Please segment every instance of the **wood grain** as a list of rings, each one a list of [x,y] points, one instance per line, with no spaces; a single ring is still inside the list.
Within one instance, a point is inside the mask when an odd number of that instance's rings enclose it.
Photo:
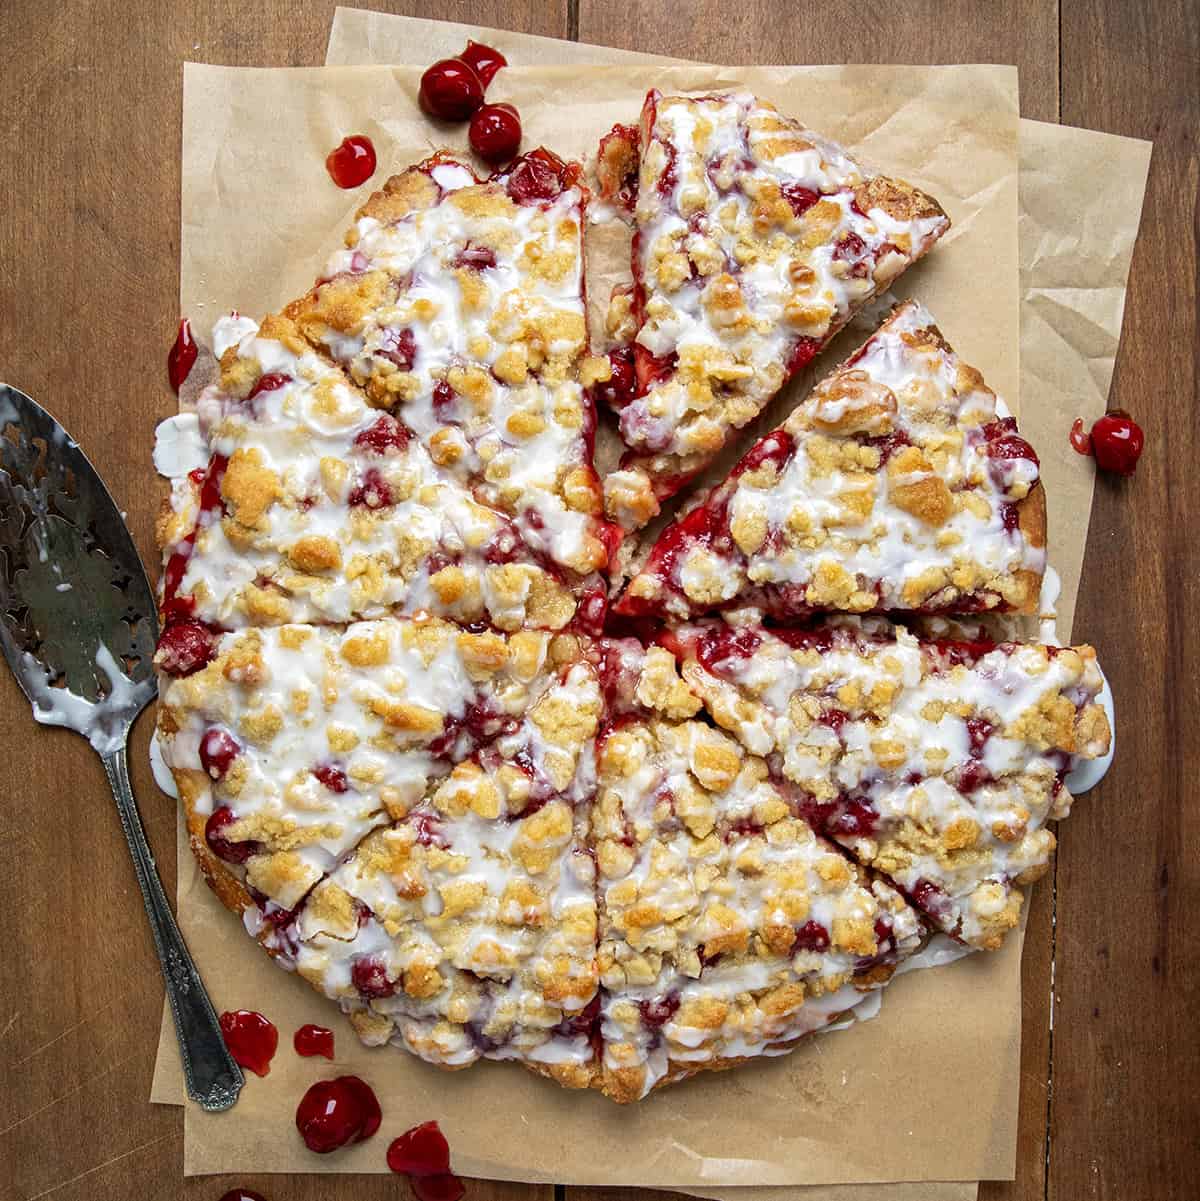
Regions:
[[[1067,123],[1156,139],[1150,187],[1112,398],[1142,419],[1149,440],[1136,480],[1098,488],[1076,635],[1099,643],[1123,716],[1116,769],[1065,827],[1055,880],[1035,890],[1025,957],[1021,1128],[1017,1182],[983,1186],[984,1201],[1171,1198],[1197,1195],[1200,1045],[1192,1012],[1200,981],[1187,936],[1200,899],[1200,808],[1196,801],[1200,665],[1190,617],[1200,599],[1200,564],[1189,519],[1200,513],[1196,234],[1199,29],[1195,0],[1061,0],[927,1],[880,8],[835,3],[597,0],[447,0],[437,3],[363,5],[723,62],[1016,62],[1025,114]],[[0,8],[0,156],[8,188],[0,214],[0,375],[48,404],[102,465],[148,559],[157,488],[148,468],[153,425],[172,404],[158,367],[173,334],[177,291],[180,82],[184,59],[243,65],[316,65],[322,59],[333,2],[252,4],[10,0]],[[5,672],[0,674],[0,738],[9,785],[0,812],[0,910],[7,915],[0,1011],[0,1198],[104,1201],[126,1197],[214,1199],[238,1183],[277,1199],[394,1198],[405,1190],[389,1177],[181,1178],[181,1113],[146,1103],[161,1001],[157,969],[125,849],[99,765],[82,741],[64,732],[33,731],[25,702]],[[148,779],[145,719],[136,731],[131,760],[145,820],[165,878],[174,878],[174,813]],[[471,1182],[472,1201],[548,1201],[552,1188]],[[568,1201],[631,1201],[653,1193],[567,1189]],[[1049,1009],[1052,951],[1056,960],[1053,1046]]]
[[[1200,555],[1192,524],[1200,510],[1200,345],[1197,340],[1198,128],[1200,124],[1200,8],[1190,0],[1161,0],[1148,8],[1112,0],[1064,0],[1062,121],[1155,140],[1147,198],[1132,268],[1123,337],[1109,405],[1129,409],[1145,428],[1148,443],[1133,481],[1103,480],[1094,503],[1076,633],[1102,647],[1118,710],[1119,750],[1112,773],[1066,825],[1059,858],[1053,1097],[1047,1182],[1049,1199],[1195,1198],[1200,1192],[1200,1038],[1195,1010],[1200,981],[1190,928],[1200,907],[1200,800],[1196,777],[1200,732],[1200,647],[1194,634],[1200,594]]]
[[[1057,121],[1058,89],[1057,4],[1044,0],[999,0],[985,4],[972,0],[914,0],[888,5],[866,5],[838,0],[820,3],[771,0],[672,0],[667,5],[660,0],[579,0],[579,40],[721,64],[936,63],[1005,63],[1019,66],[1022,116]]]

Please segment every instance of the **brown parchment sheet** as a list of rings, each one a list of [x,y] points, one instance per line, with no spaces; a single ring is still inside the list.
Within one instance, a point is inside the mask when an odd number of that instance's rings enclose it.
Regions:
[[[207,896],[207,892],[191,870],[190,857],[185,848],[181,848],[180,898],[182,908],[187,907],[190,911],[194,904],[202,909],[206,907],[212,911],[203,926],[223,948],[230,958],[237,958],[238,967],[230,971],[230,978],[246,981],[234,989],[238,994],[247,993],[260,998],[265,989],[269,996],[284,990],[292,994],[297,994],[297,982],[289,980],[275,969],[246,942],[244,953],[231,954],[236,949],[228,945],[232,934],[237,936],[230,925],[231,918]],[[304,264],[295,274],[295,282],[289,282],[271,291],[275,285],[269,282],[263,282],[263,294],[256,307],[252,307],[248,294],[252,294],[256,285],[252,283],[250,287],[240,286],[244,281],[238,280],[239,287],[219,302],[206,299],[205,292],[213,294],[217,290],[209,286],[213,283],[210,276],[205,273],[208,269],[207,264],[201,259],[197,261],[198,271],[190,284],[185,276],[182,299],[184,310],[192,315],[201,329],[208,325],[218,311],[235,303],[245,311],[257,312],[278,302],[303,288],[313,276],[315,269],[326,252],[323,246],[316,252],[313,262]],[[196,1157],[196,1162],[192,1163],[193,1156],[188,1152],[189,1171],[210,1171],[230,1169],[241,1167],[248,1169],[252,1167],[262,1170],[312,1170],[316,1167],[326,1169],[337,1166],[347,1170],[378,1170],[381,1164],[349,1162],[339,1165],[330,1164],[324,1160],[315,1163],[316,1158],[307,1154],[294,1138],[290,1142],[295,1144],[296,1154],[283,1157],[286,1162],[271,1164],[264,1163],[261,1149],[264,1144],[258,1134],[246,1131],[246,1114],[250,1107],[247,1103],[258,1088],[264,1087],[253,1080],[237,1110],[241,1118],[239,1123],[243,1132],[239,1139],[243,1150],[250,1149],[250,1158],[238,1158],[238,1147],[217,1147],[215,1158],[201,1154]],[[599,1175],[583,1177],[569,1176],[570,1179],[592,1179],[604,1183],[616,1183],[634,1180],[667,1184],[687,1183],[687,1179],[696,1177],[695,1191],[719,1197],[720,1192],[703,1186],[707,1180],[719,1178],[739,1181],[744,1183],[759,1182],[765,1179],[781,1179],[778,1175],[768,1177],[757,1171],[755,1162],[731,1165],[727,1174],[722,1167],[717,1168],[717,1175],[703,1170],[689,1174],[686,1180],[683,1175],[657,1170],[662,1156],[657,1156],[653,1176],[614,1173],[612,1169],[613,1159],[608,1159],[597,1142],[598,1157],[604,1164],[604,1169]],[[406,56],[422,62],[426,62],[442,53],[449,53],[459,48],[467,27],[457,26],[446,27],[439,23],[407,20],[403,18],[383,18],[383,30],[391,35],[389,28],[394,21],[396,26],[420,26],[420,30],[405,29],[402,41],[407,46]],[[500,1171],[484,1157],[488,1149],[467,1145],[461,1139],[455,1144],[456,1150],[455,1168],[468,1174],[517,1177],[529,1179],[539,1178],[560,1180],[568,1178],[568,1174],[564,1172],[563,1165],[577,1158],[579,1143],[575,1141],[576,1155],[566,1160],[553,1153],[543,1156],[552,1163],[552,1167],[548,1174],[539,1176],[530,1171]],[[556,55],[558,61],[568,61],[572,58],[596,62],[599,56],[616,56],[621,52],[609,51],[603,48],[586,48],[589,53],[585,57],[571,52],[581,49],[570,43],[560,43],[545,39],[530,39],[514,34],[498,34],[493,31],[469,30],[475,35],[500,46],[511,53],[513,58],[519,61],[531,61],[535,56],[528,53],[525,47],[526,42],[538,43],[539,52],[543,46],[562,49],[568,53]],[[164,1036],[156,1069],[154,1099],[178,1103],[181,1097],[182,1090],[180,1085],[176,1054],[169,1028],[164,1028]],[[310,994],[305,986],[299,986],[298,993],[293,999],[305,1006],[305,1016],[295,1016],[295,1024],[307,1020],[329,1020],[328,1007],[323,1000]],[[924,1197],[959,1201],[975,1195],[975,1186],[971,1184],[936,1184],[930,1183],[920,1195]],[[307,244],[298,242],[282,246],[285,253],[282,260],[271,251],[261,261],[269,273],[274,270],[277,277],[282,277],[288,266],[295,261],[295,254],[302,256]],[[858,1197],[867,1195],[866,1190],[852,1187],[842,1188],[822,1188],[804,1189],[803,1195],[813,1201],[827,1197],[831,1201],[857,1201]],[[299,1081],[294,1088],[271,1088],[271,1093],[278,1095],[286,1092],[288,1098],[284,1106],[285,1112],[283,1116],[285,1125],[290,1126],[292,1104],[306,1083],[314,1077],[314,1071],[299,1072]],[[1128,249],[1132,244],[1133,231],[1136,227],[1136,209],[1140,204],[1140,182],[1138,182],[1131,225],[1125,238],[1124,260],[1119,269],[1121,278],[1118,285],[1119,291],[1123,294],[1124,272],[1128,262]],[[440,1073],[432,1077],[428,1074],[434,1070],[418,1064],[412,1064],[421,1076],[430,1082],[432,1088],[441,1090],[447,1080],[462,1081],[462,1077],[449,1078]],[[473,1087],[467,1098],[468,1102],[474,1102],[477,1108],[472,1107],[475,1113],[494,1112],[489,1097],[480,1095],[479,1090]],[[261,113],[255,114],[252,106],[240,108],[236,98],[230,97],[231,103],[230,108],[236,112],[238,122],[252,122],[256,117],[261,123]],[[813,124],[848,140],[854,140],[847,133],[836,130],[832,122],[828,120],[823,124],[813,116],[811,105],[801,110],[806,118]],[[867,157],[881,166],[906,174],[911,178],[921,181],[912,170],[895,166],[892,162],[868,150],[863,150]],[[1018,994],[1018,983],[1015,965],[1009,965],[1010,969],[1007,973],[993,973],[1010,991],[1015,998]],[[300,236],[298,232],[278,232],[288,229],[288,214],[278,214],[282,219],[273,234],[280,242],[289,243]],[[360,15],[351,10],[339,10],[338,16],[331,39],[331,56],[338,44],[338,30],[343,19],[357,19]],[[243,960],[257,968],[265,969],[262,980],[251,983],[242,973]],[[901,1201],[911,1196],[915,1198],[917,1194],[904,1185],[889,1186],[897,1191],[887,1191],[886,1196]],[[189,240],[187,229],[189,211],[188,198],[188,177],[185,169],[185,188],[184,207],[185,229],[184,243],[186,263]],[[429,1116],[429,1099],[424,1090],[420,1090],[424,1099],[413,1111],[413,1121]],[[766,1201],[770,1198],[782,1198],[785,1194],[781,1191],[760,1189],[752,1194],[756,1201]],[[395,52],[387,48],[386,38],[381,42],[377,37],[372,43],[384,57],[396,57]],[[889,1007],[894,1000],[903,996],[902,989],[906,981],[898,981],[887,997]],[[1005,1032],[1014,1062],[1017,1044],[1010,1022]],[[468,1121],[463,1128],[469,1137],[468,1142],[473,1140],[477,1143],[476,1135],[478,1128],[476,1122]],[[236,145],[228,145],[223,148],[232,155],[231,163],[237,161],[242,149]],[[1098,363],[1096,379],[1102,372],[1105,351],[1097,349],[1094,356]],[[350,1049],[346,1041],[351,1037],[346,1030],[344,1039],[339,1039],[339,1052],[344,1055]],[[359,1051],[359,1055],[366,1054],[368,1067],[360,1069],[366,1071],[379,1061],[372,1056],[379,1054]],[[943,1158],[935,1174],[943,1179],[950,1174]],[[344,50],[353,56],[353,38],[343,38],[341,44]],[[248,259],[242,256],[240,260],[247,271],[255,269],[253,255]],[[283,1083],[278,1077],[280,1064],[278,1059],[270,1083],[277,1086]],[[320,153],[316,156],[319,162],[326,147],[338,139],[335,135],[333,141],[319,144],[316,148]],[[345,1063],[339,1058],[338,1070],[355,1070],[348,1057]],[[214,116],[214,111],[206,106],[207,111],[196,114],[204,121]],[[376,108],[372,113],[372,119],[386,125],[387,114],[382,118]],[[1111,334],[1112,347],[1115,347],[1116,332],[1119,327],[1119,305],[1116,323]],[[196,106],[185,101],[185,126],[188,111],[194,111]],[[328,211],[337,210],[336,202],[345,198],[337,194],[331,198],[335,203]],[[621,1142],[621,1155],[628,1155],[628,1144]],[[1128,178],[1131,174],[1127,160],[1122,176]],[[223,1004],[214,982],[215,998],[219,1006]],[[290,1145],[286,1137],[274,1140],[276,1144]],[[227,1004],[245,1004],[244,999],[230,999]],[[886,1194],[877,1189],[870,1194],[877,1199]],[[550,144],[560,148],[564,143],[551,141],[549,137],[544,137]],[[388,1110],[390,1127],[391,1102],[385,1098],[385,1106]],[[764,1110],[773,1103],[771,1098],[765,1098],[763,1102]],[[529,1113],[524,1113],[524,1120],[533,1121],[537,1118]],[[830,1037],[829,1042],[846,1037],[840,1033]],[[702,1154],[711,1159],[711,1148],[705,1147]],[[189,307],[189,293],[196,298],[197,303]],[[864,1057],[871,1054],[870,1047],[862,1046]],[[514,1085],[519,1088],[527,1082],[521,1077]],[[863,1027],[854,1035],[857,1040],[868,1027]],[[290,1027],[281,1020],[280,1025],[285,1034]],[[1111,371],[1111,347],[1107,353],[1108,366]],[[528,116],[524,101],[519,101],[526,116],[528,128]],[[812,1173],[806,1173],[804,1179],[820,1178]],[[795,1105],[796,1096],[790,1091],[788,1098]],[[741,78],[747,72],[738,70],[739,83],[744,82]],[[1113,143],[1126,140],[1108,138],[1104,140]],[[922,298],[929,302],[928,293],[921,291]],[[796,1190],[787,1190],[786,1195],[796,1196]],[[334,133],[350,132],[350,128],[342,128]],[[202,217],[197,228],[203,228],[206,224]],[[1099,406],[1103,408],[1103,394],[1101,390]],[[944,190],[937,193],[945,200],[946,196]],[[443,1118],[443,1125],[450,1129],[447,1119]],[[562,1097],[568,1102],[572,1099],[564,1093]],[[439,1091],[438,1101],[439,1107],[443,1101]],[[938,978],[947,975],[947,971],[941,971]],[[1025,139],[1023,138],[1021,151],[1025,151]],[[1015,1102],[1015,1077],[1013,1087],[1013,1099]],[[1104,135],[1088,135],[1094,138],[1102,138]],[[383,177],[383,169],[374,182]],[[474,1155],[463,1154],[462,1151],[472,1151]],[[848,1178],[838,1173],[836,1177],[827,1178]],[[977,983],[972,987],[977,990],[982,986]],[[880,1178],[876,1176],[861,1176],[860,1178]],[[1010,394],[1010,400],[1015,401],[1017,396]],[[977,355],[976,360],[982,363],[982,356]],[[501,1101],[501,1106],[507,1106],[509,1102]],[[273,1013],[274,1017],[279,1021],[279,1014]],[[224,1138],[218,1138],[218,1142],[225,1143]],[[747,82],[745,86],[759,86]],[[384,159],[381,167],[388,167]],[[1002,1159],[1005,1153],[1001,1150],[999,1154]],[[403,164],[393,163],[392,168]],[[1144,180],[1144,163],[1141,174]],[[1057,132],[1057,127],[1047,127]],[[1001,1145],[1003,1140],[993,1140]],[[200,1137],[207,1138],[207,1131]],[[377,146],[381,142],[376,135]],[[393,1068],[389,1067],[389,1075],[393,1072]],[[193,91],[192,100],[197,99]],[[1103,382],[1106,388],[1107,382],[1106,377]],[[949,1002],[954,998],[943,998]],[[202,95],[199,103],[204,104]],[[185,128],[185,142],[188,133]],[[982,992],[976,994],[982,999]],[[1023,127],[1031,123],[1022,123]],[[321,1074],[318,1068],[315,1074]],[[737,1190],[744,1196],[743,1190]],[[414,32],[421,35],[414,37]],[[1026,250],[1023,242],[1022,251]],[[404,1128],[398,1124],[397,1129]],[[1071,228],[1065,224],[1063,228]],[[658,1104],[656,1100],[650,1104]],[[519,57],[524,52],[524,58]],[[230,127],[226,126],[227,133]]]

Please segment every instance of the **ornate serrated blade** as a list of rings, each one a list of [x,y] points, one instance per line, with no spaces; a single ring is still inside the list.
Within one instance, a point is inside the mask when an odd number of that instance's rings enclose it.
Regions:
[[[68,726],[89,737],[98,750],[124,740],[124,731],[157,690],[151,661],[158,632],[153,592],[126,524],[99,474],[61,424],[25,393],[0,383],[0,648],[41,722]]]

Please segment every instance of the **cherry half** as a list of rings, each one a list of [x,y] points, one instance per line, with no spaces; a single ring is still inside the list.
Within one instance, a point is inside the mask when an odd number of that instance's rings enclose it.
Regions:
[[[305,1024],[295,1031],[293,1042],[294,1048],[297,1054],[303,1057],[323,1056],[331,1061],[334,1057],[334,1032],[328,1028],[311,1024]]]
[[[278,1045],[278,1030],[261,1012],[240,1010],[221,1013],[219,1020],[223,1038],[230,1053],[238,1064],[264,1078],[269,1072],[269,1067]]]
[[[190,323],[187,318],[181,318],[176,339],[168,354],[168,375],[170,384],[174,392],[178,394],[182,385],[190,373],[198,356],[198,349],[191,332]]]
[[[449,1171],[449,1146],[436,1121],[429,1121],[408,1130],[389,1145],[386,1156],[388,1166],[391,1171],[408,1176],[413,1192],[420,1201],[458,1201],[465,1193],[463,1183]]]
[[[378,162],[372,141],[366,135],[352,135],[346,137],[326,158],[326,168],[330,177],[337,186],[344,189],[350,189],[360,186],[374,174]]]
[[[516,109],[510,104],[487,104],[479,108],[472,117],[469,125],[468,138],[471,148],[489,164],[498,165],[509,161],[515,157],[519,149],[522,135],[521,122]]]
[[[501,52],[490,46],[468,39],[465,49],[457,57],[472,67],[480,79],[482,86],[486,89],[497,72],[503,67],[508,65],[507,60]]]
[[[1098,466],[1103,470],[1124,476],[1133,476],[1144,446],[1144,433],[1135,420],[1124,410],[1113,410],[1097,420],[1091,431],[1091,446]]]
[[[302,1097],[296,1112],[296,1125],[306,1146],[316,1153],[325,1154],[353,1142],[361,1142],[375,1134],[381,1122],[381,1111],[374,1091],[357,1076],[343,1076],[313,1084]]]
[[[439,60],[426,70],[421,78],[418,96],[419,106],[431,116],[448,121],[462,121],[470,117],[483,102],[484,86],[478,74],[470,64],[457,58]]]

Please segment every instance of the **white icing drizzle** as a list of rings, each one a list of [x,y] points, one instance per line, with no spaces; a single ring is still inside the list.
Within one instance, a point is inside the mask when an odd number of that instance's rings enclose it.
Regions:
[[[195,412],[179,413],[164,420],[156,427],[153,460],[155,471],[172,481],[184,477],[193,470],[206,468],[209,457],[208,448],[200,432],[199,420]]]
[[[137,687],[125,674],[106,645],[99,643],[94,661],[108,680],[108,689],[103,703],[97,704],[67,689],[52,686],[45,670],[32,654],[22,652],[20,678],[32,699],[33,715],[40,724],[69,728],[83,735],[100,755],[110,755],[125,745],[126,733],[124,722],[131,712],[136,712]]]

